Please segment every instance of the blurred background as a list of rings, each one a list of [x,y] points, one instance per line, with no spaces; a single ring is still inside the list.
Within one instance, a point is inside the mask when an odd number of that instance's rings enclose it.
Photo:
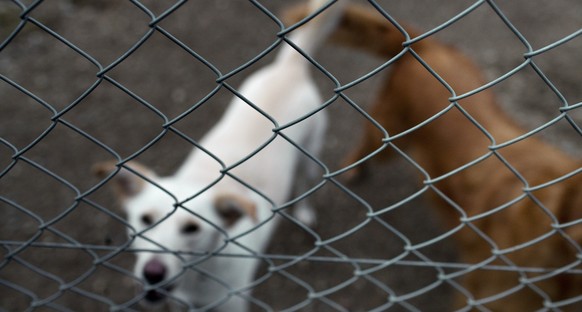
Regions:
[[[100,181],[91,175],[91,164],[114,158],[112,151],[125,158],[140,152],[137,159],[163,175],[173,173],[193,146],[171,131],[158,140],[164,125],[203,99],[217,86],[216,73],[157,30],[120,64],[107,68],[135,46],[150,30],[151,17],[133,1],[52,0],[40,2],[27,16],[31,19],[0,53],[0,195],[0,310],[21,311],[37,304],[45,304],[41,310],[99,311],[130,302],[136,297],[135,281],[131,274],[133,255],[122,250],[128,243],[122,214],[108,187],[93,189]],[[268,254],[282,256],[272,262],[282,264],[314,250],[314,259],[297,262],[278,273],[268,272],[266,263],[256,275],[265,279],[253,290],[253,296],[276,310],[295,307],[305,311],[368,310],[384,306],[389,296],[411,295],[407,302],[392,305],[390,311],[418,309],[425,311],[450,311],[453,288],[447,283],[436,284],[438,271],[434,263],[454,263],[457,258],[454,242],[446,239],[421,249],[420,254],[404,253],[405,240],[416,245],[446,232],[424,197],[416,198],[381,216],[382,222],[366,218],[367,209],[380,210],[399,202],[418,191],[423,186],[414,168],[401,158],[375,167],[368,179],[348,186],[350,193],[330,182],[309,197],[320,220],[311,233],[285,221],[272,239]],[[206,1],[193,0],[185,3],[157,24],[225,75],[248,62],[275,42],[280,27],[249,1],[216,0]],[[439,39],[457,46],[477,61],[491,81],[523,63],[526,47],[486,2],[466,17],[435,35]],[[505,0],[495,2],[535,51],[582,28],[582,2],[567,0],[541,1]],[[531,68],[526,68],[493,88],[507,112],[529,131],[559,116],[560,100]],[[582,102],[582,37],[535,57],[535,62],[570,104]],[[440,25],[472,5],[474,1],[378,0],[379,5],[398,21],[413,25],[424,32]],[[364,118],[346,102],[338,101],[326,109],[331,118],[322,160],[332,172],[341,168],[341,161],[358,141]],[[385,62],[368,55],[326,44],[314,58],[343,85],[364,75]],[[222,88],[209,101],[174,124],[175,128],[196,141],[219,119],[232,94]],[[543,131],[546,140],[579,157],[582,151],[581,137],[568,124],[559,123]],[[346,95],[361,107],[368,108],[387,70],[346,91]],[[0,43],[19,26],[22,9],[12,1],[0,0]],[[172,7],[176,1],[145,0],[138,2],[157,17]],[[226,80],[236,87],[248,74],[272,60],[270,55]],[[325,99],[331,98],[335,84],[314,68],[314,75]],[[276,16],[296,1],[258,1]],[[99,81],[97,64],[107,69],[107,79]],[[330,240],[326,248],[315,248],[315,240]],[[375,268],[369,275],[355,276],[354,271]],[[51,35],[47,30],[57,33],[78,50]],[[308,297],[309,291],[321,294],[315,299]],[[582,114],[572,115],[581,125]],[[85,200],[77,199],[91,189]],[[19,2],[28,7],[33,1]],[[354,1],[368,6],[368,1]],[[399,259],[394,265],[383,265]],[[140,309],[136,304],[127,309]]]

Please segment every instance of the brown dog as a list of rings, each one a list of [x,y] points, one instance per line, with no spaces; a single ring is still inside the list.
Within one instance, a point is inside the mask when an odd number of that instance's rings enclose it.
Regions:
[[[391,144],[403,149],[425,170],[425,183],[438,200],[440,211],[457,240],[462,262],[475,266],[446,277],[447,282],[457,288],[456,308],[501,311],[536,311],[548,307],[552,310],[574,310],[582,307],[582,276],[565,270],[579,265],[582,239],[582,226],[569,223],[582,217],[582,175],[577,173],[582,167],[582,162],[531,136],[511,144],[503,144],[526,133],[499,108],[491,91],[487,89],[455,102],[448,100],[454,95],[409,52],[389,67],[391,72],[372,108],[371,115],[389,134],[388,138],[370,122],[366,123],[362,143],[348,158],[346,164],[352,164],[366,157],[384,145],[389,145],[373,159],[385,159],[394,154]],[[349,6],[332,38],[333,42],[359,49],[386,59],[392,58],[403,50],[404,37],[388,20],[372,9]],[[459,95],[485,85],[480,69],[460,51],[429,37],[411,45],[412,49]],[[293,23],[306,15],[305,8],[298,7],[288,12],[287,19]],[[363,168],[372,165],[366,161],[349,172],[360,176]],[[407,28],[408,35],[413,38],[419,34]]]

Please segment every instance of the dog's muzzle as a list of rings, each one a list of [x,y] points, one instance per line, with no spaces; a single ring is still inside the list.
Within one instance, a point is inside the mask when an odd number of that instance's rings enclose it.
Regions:
[[[166,265],[157,259],[151,259],[145,266],[143,270],[143,276],[148,285],[155,285],[164,281],[166,277],[167,271]],[[161,288],[151,289],[146,292],[145,298],[148,302],[153,303],[158,303],[166,298],[166,294],[172,290],[173,286],[159,286]]]

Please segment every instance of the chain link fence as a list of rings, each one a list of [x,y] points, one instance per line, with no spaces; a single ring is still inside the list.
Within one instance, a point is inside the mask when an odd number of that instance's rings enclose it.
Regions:
[[[488,155],[473,159],[442,175],[432,177],[417,158],[388,136],[382,147],[397,152],[387,164],[374,163],[371,154],[363,159],[371,168],[366,180],[348,184],[341,178],[345,168],[342,161],[360,142],[364,124],[374,122],[366,112],[390,71],[392,62],[328,44],[312,58],[322,66],[313,68],[314,77],[326,101],[339,94],[339,99],[325,108],[331,117],[322,158],[323,178],[315,181],[309,194],[296,194],[297,201],[309,200],[317,211],[318,224],[310,229],[284,218],[264,253],[255,255],[263,261],[246,297],[253,310],[350,311],[401,311],[500,310],[490,304],[517,297],[540,304],[539,310],[574,311],[582,306],[579,227],[582,201],[570,205],[569,218],[562,219],[536,194],[579,181],[581,168],[564,167],[560,175],[529,184],[537,169],[522,169],[503,154],[513,146],[538,136],[579,160],[582,150],[580,73],[582,42],[582,4],[564,0],[541,5],[530,1],[356,1],[388,19],[415,25],[426,36],[454,44],[483,66],[489,83],[467,94],[450,93],[451,108],[462,110],[463,100],[488,87],[500,97],[504,110],[524,127],[524,135],[488,145]],[[199,138],[216,122],[243,79],[274,59],[273,46],[285,43],[276,35],[281,32],[280,13],[291,4],[284,1],[88,1],[82,0],[0,1],[0,311],[66,311],[141,310],[140,280],[131,273],[136,251],[130,247],[125,217],[108,188],[91,174],[91,166],[99,161],[136,159],[164,175],[174,172]],[[486,159],[496,159],[519,180],[520,196],[475,215],[468,215],[439,188],[439,182],[479,166]],[[524,198],[536,202],[524,216],[511,210]],[[437,203],[454,213],[454,225],[448,224],[437,211]],[[483,182],[475,187],[492,190],[487,196],[494,197],[506,190]],[[565,260],[547,268],[541,260],[546,253]],[[518,244],[503,247],[497,234],[517,237]],[[496,217],[499,230],[483,231],[482,223]],[[466,255],[469,250],[483,251],[484,257],[468,262]],[[514,256],[529,248],[537,248],[530,260]],[[566,202],[580,197],[575,190],[557,197]],[[502,287],[487,291],[491,279],[507,281]],[[462,244],[467,234],[479,237],[476,245]],[[425,64],[427,72],[438,78],[439,72]],[[414,54],[414,38],[404,47]],[[490,136],[475,120],[471,126]],[[558,281],[548,287],[546,281]]]

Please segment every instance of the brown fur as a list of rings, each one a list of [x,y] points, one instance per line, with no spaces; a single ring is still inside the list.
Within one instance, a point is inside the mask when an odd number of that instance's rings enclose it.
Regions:
[[[461,100],[457,103],[493,137],[495,144],[457,108],[453,107],[434,121],[393,141],[423,167],[432,178],[440,177],[487,154],[489,158],[433,184],[439,190],[460,207],[460,211],[439,199],[439,210],[449,228],[459,225],[462,214],[473,217],[501,206],[525,194],[524,198],[500,211],[471,221],[472,225],[489,237],[500,250],[518,246],[553,231],[552,223],[565,223],[582,217],[582,175],[578,174],[559,183],[530,192],[524,192],[525,185],[498,157],[505,159],[527,182],[530,187],[541,185],[581,168],[582,162],[536,138],[531,137],[496,151],[498,155],[493,154],[488,147],[516,138],[526,132],[500,109],[491,90],[486,90]],[[390,67],[391,72],[372,106],[371,115],[393,136],[414,127],[438,114],[449,106],[452,94],[408,52]],[[562,274],[534,283],[535,287],[520,284],[518,273],[495,270],[475,270],[456,279],[477,300],[500,294],[515,287],[517,291],[500,299],[482,305],[494,311],[533,311],[543,308],[543,298],[531,288],[541,288],[552,302],[582,295],[582,277],[574,274]],[[404,36],[386,19],[372,9],[349,6],[331,41],[389,59],[403,50]],[[485,84],[480,70],[469,58],[458,50],[429,37],[414,44],[411,48],[460,95]],[[570,226],[546,239],[531,246],[507,253],[506,257],[517,266],[540,268],[556,268],[577,262],[576,250],[568,239],[582,244],[582,231],[579,226]],[[465,263],[479,263],[493,257],[493,247],[467,225],[456,235],[461,259]],[[362,159],[382,146],[383,134],[368,121],[360,146],[346,159],[346,166]],[[296,22],[305,16],[305,9],[297,6],[286,15],[288,22]],[[456,296],[456,308],[467,306],[468,298],[459,291]],[[396,155],[389,146],[373,160],[385,159]],[[350,172],[353,176],[362,175],[364,167],[371,166],[370,160]],[[495,265],[507,265],[500,257],[489,263]],[[407,28],[410,37],[418,36],[415,31]],[[540,274],[526,273],[527,277],[532,278]],[[547,213],[535,201],[547,208]]]

